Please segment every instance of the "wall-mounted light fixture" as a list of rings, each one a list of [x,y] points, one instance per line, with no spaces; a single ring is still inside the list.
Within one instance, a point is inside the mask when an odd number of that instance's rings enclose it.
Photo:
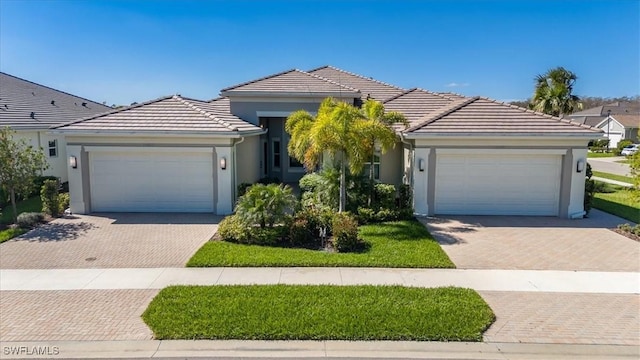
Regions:
[[[579,159],[577,162],[576,166],[576,170],[579,174],[580,173],[585,170],[585,160],[583,159]]]
[[[418,162],[418,168],[420,172],[423,172],[425,169],[424,159],[419,159]]]
[[[226,159],[227,158],[223,157],[220,160],[220,168],[223,170],[225,170],[227,166]]]
[[[74,169],[77,168],[77,158],[74,156],[70,156],[69,159],[69,166]]]

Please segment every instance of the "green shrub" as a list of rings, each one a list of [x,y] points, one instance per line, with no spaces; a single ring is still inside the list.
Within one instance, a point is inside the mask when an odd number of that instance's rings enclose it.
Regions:
[[[412,203],[413,199],[412,198],[412,190],[409,184],[402,184],[399,188],[399,207],[401,210],[408,209],[412,212],[413,208]]]
[[[62,193],[58,194],[59,209],[59,213],[62,214],[68,207],[69,209],[70,200],[70,196],[68,192],[64,192],[66,193]]]
[[[236,214],[248,225],[258,225],[262,228],[267,227],[273,227],[275,224],[283,222],[288,211],[292,211],[296,204],[297,200],[289,186],[273,184],[255,184],[247,189],[247,191],[238,201],[236,208]]]
[[[44,214],[36,212],[26,212],[18,215],[17,220],[17,225],[21,228],[26,228],[24,229],[32,228],[44,221]]]
[[[355,218],[348,213],[336,213],[334,216],[332,225],[333,237],[333,245],[336,251],[341,252],[354,252],[362,249],[364,242],[358,238],[358,224]]]
[[[333,169],[326,169],[318,173],[312,173],[304,175],[299,182],[301,193],[301,204],[303,208],[332,209],[337,211],[339,199],[339,173]]]
[[[396,190],[395,185],[378,183],[374,185],[374,208],[387,209],[391,210],[396,208],[396,202],[395,204],[396,194]]]
[[[596,190],[596,184],[594,180],[591,180],[592,175],[592,171],[591,164],[587,163],[585,174],[585,186],[583,204],[584,212],[588,215],[593,205],[593,201]]]
[[[239,197],[243,196],[246,192],[247,189],[253,185],[254,184],[248,183],[240,183],[242,184],[238,185],[237,192],[237,196]]]
[[[593,152],[606,152],[608,147],[609,141],[609,139],[601,139],[593,141],[593,142],[589,149]]]
[[[53,176],[38,176],[34,178],[32,190],[31,191],[25,198],[34,195],[41,191],[43,185],[44,185],[45,181],[55,181],[58,185],[58,189],[56,190],[59,190],[59,186],[60,186],[58,177]]]
[[[222,240],[230,242],[235,242],[242,243],[246,242],[249,237],[249,227],[236,215],[231,215],[226,217],[220,222],[218,227],[217,234]]]
[[[45,180],[41,188],[40,194],[43,206],[42,210],[46,213],[53,217],[58,217],[60,213],[60,200],[58,191],[59,189],[59,183],[57,179],[55,180]]]
[[[363,207],[359,207],[357,212],[358,218],[358,223],[362,225],[364,225],[375,222],[376,220],[376,212],[374,209]]]
[[[637,236],[640,236],[640,224],[634,225],[636,226],[631,226],[630,224],[626,223],[624,224],[619,224],[617,227],[619,230],[633,234]]]
[[[633,141],[628,139],[623,139],[625,140],[620,140],[617,144],[616,148],[613,151],[615,155],[620,156],[623,149],[625,147],[633,144]]]
[[[267,227],[263,228],[254,226],[249,229],[248,239],[243,243],[249,244],[270,246],[283,244],[283,239],[287,232],[287,228],[284,226]]]

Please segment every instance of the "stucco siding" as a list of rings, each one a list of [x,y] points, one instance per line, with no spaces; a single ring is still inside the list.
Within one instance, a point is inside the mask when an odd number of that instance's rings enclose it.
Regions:
[[[49,176],[54,176],[60,178],[62,182],[68,181],[67,164],[66,142],[64,136],[60,135],[49,134],[46,130],[38,131],[19,131],[21,130],[15,132],[14,139],[17,140],[26,140],[27,144],[37,149],[41,148],[43,151],[45,159],[50,166],[42,172],[42,175]],[[55,140],[57,145],[56,149],[58,153],[54,156],[49,156],[49,140]]]
[[[259,137],[248,137],[241,143],[236,146],[236,155],[237,185],[244,183],[256,183],[260,178],[260,141]]]
[[[244,120],[253,124],[258,125],[260,116],[267,117],[286,117],[290,113],[300,110],[305,110],[312,113],[317,112],[320,102],[302,103],[304,102],[249,102],[233,100],[231,102],[231,113],[236,116]],[[268,112],[274,113],[269,116]],[[264,115],[259,115],[261,111]]]
[[[398,143],[394,148],[389,150],[384,154],[381,155],[380,170],[380,181],[383,183],[398,185],[403,184],[403,151],[402,144]]]

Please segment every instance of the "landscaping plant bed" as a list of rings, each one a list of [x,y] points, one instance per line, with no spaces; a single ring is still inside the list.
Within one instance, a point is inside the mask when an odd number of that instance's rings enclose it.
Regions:
[[[232,339],[255,340],[408,340],[431,341],[481,341],[483,332],[496,320],[493,312],[483,299],[473,290],[453,287],[441,288],[412,288],[397,286],[343,286],[254,285],[250,286],[171,286],[160,291],[141,317],[153,331],[156,339]]]
[[[360,226],[359,235],[367,244],[366,250],[360,252],[344,253],[298,248],[292,248],[258,245],[247,245],[215,240],[207,243],[189,260],[187,267],[218,267],[222,266],[243,267],[381,267],[406,268],[451,268],[455,267],[446,254],[421,223],[415,220],[405,220]]]

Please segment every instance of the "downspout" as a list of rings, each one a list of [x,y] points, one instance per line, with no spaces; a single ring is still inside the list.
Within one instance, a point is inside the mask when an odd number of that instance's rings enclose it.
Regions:
[[[410,173],[409,171],[410,176],[408,180],[409,180],[409,184],[412,191],[413,191],[413,178],[414,158],[414,154],[413,149],[414,151],[413,145],[411,142],[407,142],[402,133],[400,133],[400,137],[401,143],[408,145],[410,153],[411,158],[410,161]]]
[[[235,204],[237,200],[237,166],[236,145],[240,144],[245,141],[245,137],[240,137],[239,141],[234,141],[232,149],[233,150],[232,155],[233,176],[232,180],[233,194],[233,204]]]

